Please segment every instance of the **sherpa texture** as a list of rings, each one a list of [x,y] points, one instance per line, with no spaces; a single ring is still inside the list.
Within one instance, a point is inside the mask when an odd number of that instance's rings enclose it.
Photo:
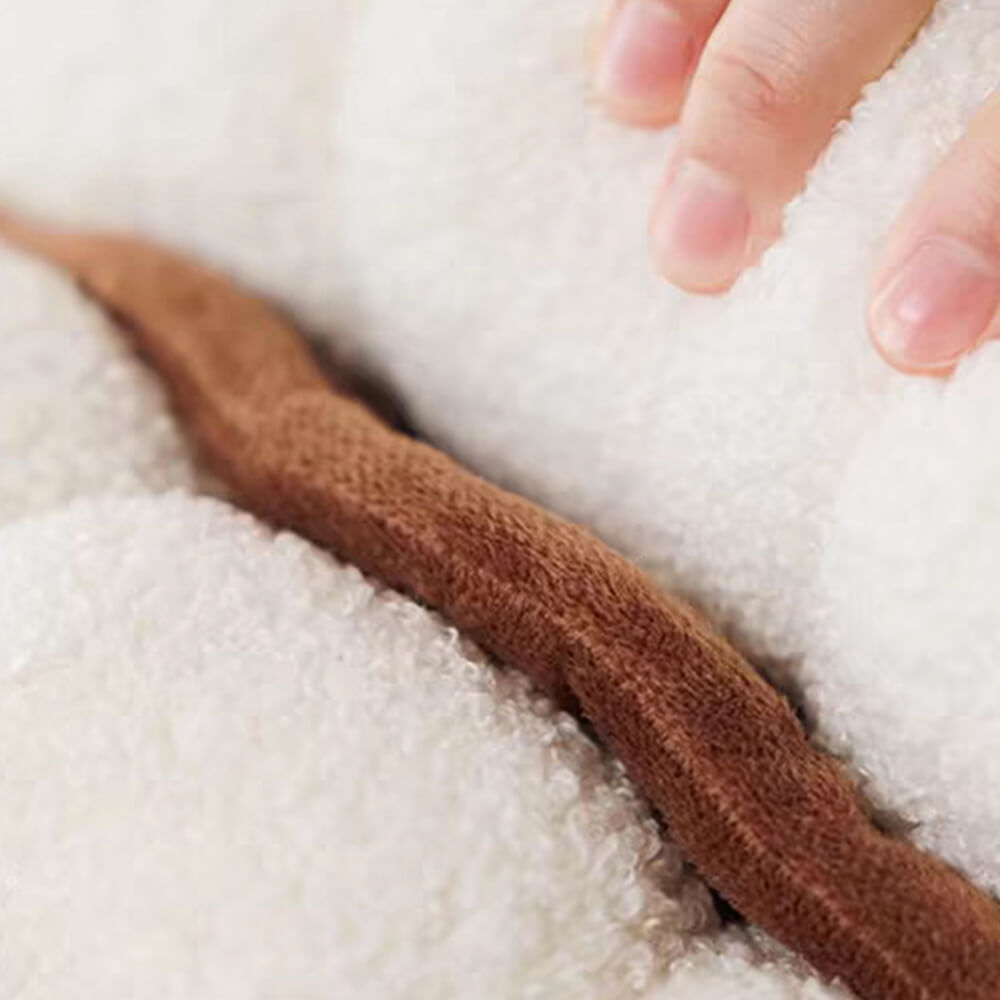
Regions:
[[[874,94],[797,211],[788,243],[729,305],[677,303],[657,284],[643,280],[642,215],[661,162],[660,139],[622,134],[576,104],[585,94],[582,38],[587,4],[426,3],[384,8],[354,60],[343,60],[353,3],[114,0],[13,0],[5,7],[13,30],[0,34],[0,116],[5,140],[0,175],[4,197],[66,219],[134,227],[197,251],[286,303],[316,331],[332,334],[360,289],[369,319],[351,327],[372,363],[404,389],[423,423],[476,464],[591,522],[658,573],[700,594],[722,622],[736,622],[764,648],[795,653],[805,648],[813,554],[845,463],[833,411],[855,431],[864,405],[877,413],[893,379],[870,364],[859,321],[865,265],[889,217],[989,86],[996,74],[997,15],[984,0],[946,2],[926,38]],[[911,811],[928,820],[916,835],[987,874],[996,852],[995,800],[988,794],[993,643],[987,556],[976,571],[969,553],[997,551],[989,529],[962,514],[948,522],[964,553],[950,588],[981,629],[971,650],[971,633],[938,631],[946,657],[913,659],[915,682],[904,687],[894,647],[884,659],[870,608],[886,598],[887,579],[868,550],[871,505],[859,488],[860,513],[841,550],[864,577],[842,575],[831,559],[842,608],[821,625],[836,654],[828,662],[809,653],[817,677],[861,687],[875,670],[885,675],[885,692],[842,694],[845,728],[826,724],[827,738],[858,752],[897,800],[907,773]],[[950,462],[979,487],[956,495],[957,510],[987,511],[992,455],[934,452],[928,462],[914,440],[907,475],[917,491],[940,487],[935,470]],[[994,377],[973,370],[964,390],[915,403],[931,428],[944,398],[964,434],[986,408]],[[913,584],[891,615],[925,624],[935,618],[944,587],[932,563],[908,563]],[[332,134],[340,78],[352,62],[357,79],[343,151]],[[899,566],[925,531],[929,494],[910,495],[915,517],[897,534]],[[35,482],[62,475],[26,449],[8,452]],[[458,50],[469,51],[460,95],[452,85]],[[906,695],[936,686],[948,694],[913,706]],[[429,283],[423,265],[453,269],[447,285]],[[348,164],[344,200],[332,201],[340,163]],[[943,663],[964,665],[964,684],[949,684]],[[339,245],[345,210],[356,224],[349,247]],[[782,998],[797,980],[761,977]],[[948,722],[927,741],[925,718]],[[886,518],[901,493],[890,480]],[[724,996],[751,986],[743,972]],[[85,474],[83,492],[101,484]],[[967,742],[945,742],[958,729]]]
[[[172,496],[83,503],[0,531],[0,751],[0,996],[22,1000],[109,1000],[154,995],[161,1000],[236,1000],[268,996],[375,1000],[602,1000],[847,1000],[845,996],[737,931],[713,939],[714,916],[704,887],[684,870],[614,764],[516,673],[498,670],[433,616],[337,565],[295,536],[278,535],[215,501]]]
[[[309,330],[357,353],[395,385],[423,429],[477,469],[592,527],[671,588],[684,590],[760,654],[785,664],[826,744],[852,759],[877,796],[915,823],[914,838],[1000,891],[1000,754],[993,720],[1000,711],[1000,616],[994,615],[992,566],[1000,564],[1000,523],[990,515],[1000,480],[989,439],[1000,359],[993,347],[946,387],[904,383],[873,358],[862,323],[869,270],[890,221],[1000,76],[1000,11],[991,0],[945,0],[912,51],[866,97],[790,216],[787,237],[728,299],[704,302],[677,295],[648,273],[642,225],[670,138],[626,132],[587,106],[586,47],[595,11],[589,0],[362,0],[91,0],[7,0],[11,30],[0,34],[0,188],[6,201],[71,222],[125,226],[198,253],[290,308]],[[336,126],[344,81],[351,83],[342,128]],[[362,6],[367,20],[355,44],[351,25]]]
[[[593,528],[671,587],[687,592],[783,675],[802,698],[824,744],[849,758],[876,796],[914,826],[913,838],[1000,892],[1000,621],[996,601],[1000,560],[1000,459],[996,445],[1000,347],[991,345],[946,383],[915,382],[892,373],[873,353],[863,324],[869,281],[880,243],[896,215],[1000,78],[1000,7],[992,0],[942,0],[928,27],[894,69],[869,90],[789,213],[785,238],[726,298],[696,301],[662,284],[647,265],[643,223],[671,138],[616,128],[588,103],[586,46],[595,12],[590,0],[439,0],[414,6],[412,0],[376,0],[362,25],[345,111],[342,207],[362,316],[356,327],[370,362],[407,399],[417,425],[471,465]]]
[[[0,536],[0,998],[113,1000],[154,994],[167,1000],[235,1000],[297,988],[301,1000],[422,998],[631,997],[652,1000],[830,1000],[844,996],[759,939],[732,932],[716,939],[714,909],[700,880],[682,870],[678,849],[653,824],[615,765],[514,673],[496,671],[459,637],[413,605],[371,586],[291,537],[278,537],[216,503],[173,497],[85,504],[38,519],[31,516],[63,498],[195,482],[155,382],[123,349],[126,340],[51,269],[6,250],[0,251],[0,424],[5,512],[21,520]],[[65,383],[58,374],[87,358],[95,361]]]
[[[0,164],[0,191],[6,201],[77,224],[127,226],[226,265],[227,269],[267,295],[288,300],[306,323],[328,329],[336,309],[338,229],[334,196],[338,151],[335,117],[357,11],[370,0],[143,0],[8,0],[4,9],[8,22],[0,40],[0,124],[6,152]]]
[[[0,994],[6,1000],[111,1000],[152,995],[161,1000],[244,1000],[249,997],[382,1000],[674,998],[667,970],[715,920],[706,890],[686,872],[622,777],[568,717],[557,714],[516,672],[500,671],[423,609],[372,585],[295,537],[272,533],[215,501],[170,497],[85,503],[4,529],[0,537]],[[781,975],[755,971],[737,953],[738,975],[699,960],[709,997],[727,998],[745,975],[782,997]]]
[[[327,387],[303,346],[273,312],[210,272],[133,239],[61,235],[0,217],[5,235],[62,263],[128,327],[140,351],[158,366],[211,461],[254,510],[319,540],[360,567],[444,611],[458,626],[566,705],[577,706],[620,757],[698,867],[743,913],[865,996],[950,1000],[993,998],[1000,979],[1000,909],[949,869],[875,829],[859,807],[853,787],[835,764],[809,748],[798,722],[779,696],[691,612],[667,601],[636,570],[583,532],[474,478],[431,449],[392,432],[362,405]]]
[[[131,493],[195,485],[195,477],[180,434],[167,412],[161,389],[133,356],[101,311],[82,297],[61,274],[8,248],[0,248],[0,524],[85,495]]]

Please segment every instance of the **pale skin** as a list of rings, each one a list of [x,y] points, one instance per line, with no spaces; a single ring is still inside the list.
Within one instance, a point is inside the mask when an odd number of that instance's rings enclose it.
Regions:
[[[608,112],[627,123],[653,129],[678,122],[677,143],[650,214],[649,237],[654,263],[667,279],[691,292],[723,293],[779,236],[784,206],[801,190],[808,172],[867,83],[879,77],[909,43],[933,9],[936,0],[615,0],[602,25],[595,69],[595,92]],[[903,212],[885,246],[872,281],[868,322],[875,348],[890,364],[908,373],[944,375],[985,340],[1000,336],[1000,94],[986,102],[967,133],[945,158],[916,199]]]

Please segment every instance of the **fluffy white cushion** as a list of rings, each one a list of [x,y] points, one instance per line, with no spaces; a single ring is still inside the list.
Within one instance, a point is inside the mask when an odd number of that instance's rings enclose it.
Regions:
[[[197,488],[198,478],[154,379],[128,354],[124,339],[59,273],[0,249],[0,522],[18,521],[0,534],[0,998],[59,1000],[79,995],[109,1000],[142,994],[215,1000],[261,995],[464,998],[471,980],[483,997],[547,996],[728,997],[734,986],[779,999],[833,995],[796,964],[736,935],[713,941],[714,911],[706,891],[636,802],[621,775],[566,717],[555,715],[517,675],[496,671],[427,613],[373,587],[297,540],[272,534],[218,503],[173,496],[79,505],[38,519],[31,516],[78,496]]]
[[[345,112],[344,210],[350,216],[349,250],[364,319],[359,327],[368,355],[412,406],[420,426],[475,465],[597,529],[669,584],[691,592],[759,655],[774,659],[804,693],[823,740],[854,759],[876,795],[920,824],[915,835],[993,889],[1000,889],[1000,727],[1000,620],[994,596],[1000,559],[1000,466],[996,445],[1000,347],[990,347],[946,386],[908,380],[887,370],[869,346],[863,322],[870,270],[893,217],[1000,77],[1000,8],[990,0],[946,0],[912,50],[867,95],[789,214],[786,238],[722,300],[694,300],[664,286],[646,265],[643,222],[670,137],[627,133],[588,108],[586,45],[595,11],[589,0],[436,0],[414,16],[412,0],[376,0],[365,20]]]
[[[354,0],[92,0],[9,0],[10,31],[0,33],[0,188],[4,201],[68,223],[124,225],[198,252],[291,307],[309,327],[357,348],[398,386],[426,429],[484,470],[595,526],[667,582],[691,591],[760,651],[791,658],[830,742],[855,755],[886,797],[925,821],[920,837],[995,885],[997,813],[989,793],[991,662],[1000,645],[988,598],[996,461],[987,454],[995,357],[985,357],[946,389],[902,383],[872,360],[861,325],[866,268],[890,217],[998,74],[1000,14],[985,0],[951,1],[900,69],[877,87],[792,216],[788,240],[725,302],[696,302],[668,290],[646,272],[641,222],[667,139],[620,131],[586,108],[585,44],[593,11],[588,1],[374,0],[362,43],[353,48]],[[655,860],[646,819],[582,737],[457,645],[432,619],[288,539],[278,540],[219,508],[176,499],[93,506],[8,529],[0,536],[0,862],[0,997],[125,996],[241,997],[268,988],[356,986],[355,996],[454,996],[521,995],[528,975],[554,997],[593,972],[592,987],[620,997],[623,980],[651,998],[816,997],[822,988],[781,960],[763,966],[757,943],[728,939],[663,971],[701,912],[704,890],[678,872],[672,847]],[[0,255],[0,520],[10,520],[79,495],[192,486],[195,478],[157,391],[91,310],[43,267]],[[348,77],[353,91],[338,135],[339,90]]]
[[[469,997],[729,999],[741,988],[770,1000],[819,997],[822,988],[783,958],[756,968],[760,955],[736,936],[695,950],[692,935],[712,928],[711,901],[635,800],[625,781],[571,722],[533,694],[520,676],[494,668],[425,610],[373,586],[296,538],[272,533],[217,501],[168,497],[83,503],[0,531],[0,997],[112,1000],[142,995],[188,1000],[263,997],[465,1000]],[[687,952],[674,978],[666,967]]]

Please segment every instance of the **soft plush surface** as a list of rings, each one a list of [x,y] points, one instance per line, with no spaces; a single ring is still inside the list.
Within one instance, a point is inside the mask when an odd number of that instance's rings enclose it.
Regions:
[[[126,339],[58,273],[5,248],[0,251],[0,756],[0,992],[1,1000],[117,1000],[132,996],[216,1000],[269,996],[449,999],[538,997],[730,1000],[734,993],[764,1000],[822,1000],[842,995],[766,944],[734,932],[716,940],[717,918],[705,887],[681,866],[678,850],[656,829],[612,762],[516,676],[498,671],[428,613],[367,583],[291,536],[279,537],[217,502],[153,492],[197,485],[198,476],[155,381],[126,349]],[[140,494],[126,499],[65,501],[109,494]]]
[[[592,525],[666,581],[691,592],[757,650],[785,660],[827,742],[854,759],[879,797],[922,822],[914,834],[989,886],[997,887],[997,796],[991,795],[998,637],[988,573],[1000,546],[990,519],[1000,474],[989,446],[998,361],[992,350],[947,387],[904,383],[873,359],[862,326],[867,268],[894,212],[1000,74],[1000,14],[988,0],[944,0],[933,26],[844,132],[791,218],[788,239],[726,301],[694,302],[666,289],[646,271],[642,220],[667,139],[622,132],[586,106],[585,43],[594,12],[589,2],[363,0],[371,19],[354,45],[354,2],[11,0],[0,44],[0,191],[5,202],[69,223],[121,224],[196,252],[289,306],[312,330],[359,351],[393,382],[423,428],[481,469]],[[4,740],[3,793],[36,808],[3,810],[0,829],[22,863],[0,872],[0,913],[13,915],[0,939],[7,995],[58,999],[174,987],[177,996],[245,997],[281,968],[284,986],[315,942],[300,928],[352,919],[315,909],[293,863],[312,824],[253,822],[280,793],[217,744],[192,742],[190,763],[233,768],[233,784],[177,783],[177,798],[139,796],[134,775],[183,766],[157,728],[143,729],[145,772],[100,738],[128,729],[71,670],[99,678],[141,718],[170,718],[171,696],[197,710],[195,676],[235,685],[229,615],[260,630],[280,614],[251,601],[269,580],[233,561],[234,603],[226,605],[228,574],[192,578],[194,563],[153,565],[130,513],[98,507],[4,530],[0,570],[3,664],[2,700],[33,720]],[[191,484],[192,474],[156,390],[77,296],[35,264],[0,258],[0,517],[9,521],[77,495]],[[650,997],[814,996],[821,988],[783,965],[757,968],[762,952],[752,943],[743,957],[696,956],[648,983]],[[221,652],[165,621],[156,592],[203,596],[197,612],[219,629]],[[241,734],[248,759],[301,762],[313,733],[265,745]],[[367,928],[412,952],[425,946],[420,924],[372,921]],[[92,761],[95,783],[117,807],[60,814],[60,801],[80,803]],[[507,813],[483,809],[463,860],[474,859]],[[296,666],[262,639],[239,669]],[[454,937],[478,941],[477,923],[486,894],[462,913]],[[391,913],[396,887],[364,882],[364,901]],[[549,959],[574,969],[599,960],[590,944]],[[439,819],[411,798],[394,827]],[[519,964],[516,919],[500,938],[509,970]],[[621,996],[622,957],[607,958],[607,994]],[[626,916],[617,939],[659,952]],[[92,530],[109,545],[74,577]],[[51,798],[29,757],[36,752],[54,777]],[[128,602],[115,573],[147,581]],[[573,908],[595,927],[615,909]],[[348,77],[352,92],[338,133],[339,90]],[[337,771],[362,800],[375,789]],[[347,669],[326,647],[322,662],[323,670]],[[247,824],[223,827],[228,802]],[[147,700],[106,679],[126,675]],[[539,825],[538,841],[554,843],[560,829]],[[269,695],[251,684],[240,709]],[[323,947],[318,977],[338,961]],[[410,637],[393,645],[407,662]]]
[[[335,118],[357,10],[371,0],[87,0],[14,0],[6,7],[8,26],[0,38],[0,128],[4,136],[0,189],[4,201],[70,222],[131,227],[223,263],[262,292],[289,301],[309,323],[330,324],[338,269],[334,255],[339,227],[332,198],[337,161]]]
[[[83,495],[116,494],[193,485],[196,479],[179,432],[168,416],[161,389],[134,358],[102,312],[84,300],[61,273],[0,246],[0,524]]]
[[[684,958],[675,983],[664,968],[714,922],[706,893],[681,867],[623,781],[568,718],[556,714],[515,674],[497,671],[428,613],[373,586],[292,536],[277,536],[215,501],[170,497],[83,503],[0,532],[0,887],[0,996],[26,998],[155,996],[188,1000],[276,996],[380,998],[646,997],[662,1000],[746,996],[778,1000],[827,996],[813,980],[789,976],[787,959],[755,969],[755,953],[735,937]]]
[[[440,452],[391,430],[380,418],[323,376],[302,339],[272,310],[224,277],[142,240],[54,231],[0,215],[0,233],[60,263],[127,328],[130,341],[163,377],[182,420],[208,461],[250,511],[295,530],[437,610],[507,664],[585,718],[624,764],[637,787],[659,811],[688,858],[738,910],[833,976],[872,998],[993,1000],[1000,975],[1000,909],[948,867],[876,828],[857,800],[856,790],[837,762],[809,747],[803,729],[785,700],[704,623],[587,533],[475,477]]]
[[[992,346],[947,384],[906,381],[877,360],[863,327],[869,272],[893,216],[1000,76],[1000,10],[989,0],[946,0],[912,50],[869,93],[790,213],[786,238],[724,300],[695,300],[663,286],[646,265],[642,222],[670,137],[627,133],[588,107],[585,50],[593,5],[577,0],[426,4],[408,33],[393,29],[413,6],[406,0],[379,0],[366,17],[346,108],[343,206],[351,221],[349,244],[365,322],[358,327],[368,355],[410,403],[419,425],[475,465],[591,525],[668,582],[690,592],[802,691],[823,741],[851,758],[877,798],[919,825],[913,835],[992,889],[1000,888],[1000,800],[997,794],[1000,627],[994,597],[1000,487],[995,438],[1000,349]]]

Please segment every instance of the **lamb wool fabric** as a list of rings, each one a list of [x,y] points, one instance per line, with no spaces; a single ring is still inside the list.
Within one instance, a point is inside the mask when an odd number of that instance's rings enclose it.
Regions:
[[[92,0],[12,0],[6,8],[9,28],[0,39],[0,127],[5,137],[0,187],[4,201],[16,200],[23,208],[78,224],[131,227],[218,262],[264,294],[290,302],[307,325],[329,329],[337,316],[337,225],[334,202],[335,165],[340,161],[335,125],[340,85],[350,60],[353,25],[363,0]]]
[[[728,1000],[735,994],[766,1000],[833,1000],[846,996],[756,936],[731,931],[720,937],[707,891],[636,800],[620,769],[515,673],[496,670],[456,634],[407,601],[374,588],[296,539],[273,534],[218,503],[175,495],[82,503],[35,517],[73,496],[205,485],[190,465],[157,385],[123,349],[124,339],[50,267],[0,249],[0,343],[3,512],[14,525],[0,530],[0,998],[117,1000],[133,996],[218,1000],[290,993],[307,1000],[349,995],[363,1000],[555,997]]]
[[[3,217],[0,228],[10,239],[60,262],[126,323],[140,350],[158,366],[211,461],[253,509],[295,528],[447,613],[454,622],[565,704],[577,706],[619,755],[703,873],[747,915],[812,960],[823,973],[842,978],[866,997],[988,999],[1000,981],[1000,908],[949,869],[873,828],[840,768],[810,748],[791,710],[739,657],[686,609],[669,603],[629,565],[583,532],[475,479],[432,450],[391,431],[358,403],[328,388],[296,337],[270,309],[235,290],[225,279],[132,239],[61,235]]]
[[[1000,7],[991,0],[945,0],[899,63],[868,90],[789,212],[784,239],[725,298],[688,298],[655,278],[646,260],[645,219],[672,137],[632,132],[607,122],[588,100],[586,47],[597,11],[583,0],[424,3],[415,18],[410,0],[376,0],[363,21],[344,109],[342,203],[359,312],[356,328],[370,364],[398,389],[422,429],[474,467],[596,530],[671,588],[687,593],[801,694],[818,739],[849,760],[868,790],[925,844],[992,892],[1000,891],[1000,670],[1000,622],[995,599],[1000,551],[1000,469],[995,448],[1000,348],[991,344],[946,383],[900,377],[877,359],[864,330],[869,281],[882,241],[898,213],[1000,79]]]
[[[106,317],[51,268],[6,248],[0,248],[0,525],[87,494],[125,494],[195,486],[196,479],[181,435],[167,412],[161,389],[131,354]]]
[[[1000,14],[992,0],[942,0],[932,21],[897,67],[869,89],[789,216],[786,237],[727,299],[705,302],[678,295],[649,274],[643,236],[645,212],[671,139],[616,128],[588,104],[586,47],[596,12],[589,0],[484,0],[474,5],[445,0],[152,1],[139,5],[123,0],[9,0],[12,29],[0,38],[0,187],[7,202],[70,222],[125,226],[198,253],[285,305],[341,352],[357,354],[394,385],[423,430],[475,468],[590,526],[672,589],[685,592],[806,695],[819,739],[850,759],[870,792],[912,825],[915,838],[997,892],[1000,810],[994,788],[998,632],[991,597],[1000,539],[990,513],[997,488],[989,431],[995,347],[946,386],[920,386],[888,372],[872,355],[862,323],[870,267],[895,215],[1000,76]],[[943,426],[984,448],[955,451],[908,433]],[[956,469],[961,483],[946,519],[938,506]],[[905,479],[884,474],[903,454],[911,456]],[[906,633],[896,644],[883,627],[891,620]]]
[[[279,536],[216,501],[172,496],[86,502],[0,530],[0,995],[7,1000],[110,1000],[153,995],[164,1000],[234,1000],[270,996],[396,1000],[629,997],[674,1000],[668,967],[690,951],[682,981],[705,981],[707,997],[723,1000],[744,980],[809,1000],[819,989],[745,960],[746,947],[722,940],[719,970],[695,936],[713,930],[709,895],[658,833],[616,766],[516,673],[498,670],[436,618],[287,535]]]
[[[914,835],[988,885],[996,885],[996,807],[989,783],[996,634],[988,598],[996,546],[988,516],[995,490],[994,456],[985,455],[995,360],[988,351],[946,388],[904,384],[872,362],[860,325],[867,268],[892,215],[996,80],[998,14],[986,0],[948,0],[908,57],[871,92],[791,216],[787,240],[726,302],[692,302],[643,277],[642,218],[666,140],[625,134],[586,108],[584,42],[594,12],[583,2],[549,5],[364,2],[371,14],[358,45],[351,39],[354,3],[227,2],[10,0],[11,32],[0,33],[0,116],[5,142],[0,178],[5,199],[66,220],[128,226],[194,250],[288,305],[312,330],[353,348],[397,386],[422,425],[477,466],[595,527],[665,582],[687,591],[758,651],[786,659],[825,741],[848,755],[885,802],[920,820]],[[693,996],[727,995],[811,996],[819,987],[750,948],[755,968],[731,956],[682,963],[661,985],[666,995],[684,981]],[[17,517],[34,505],[102,488],[104,477],[88,474],[52,489],[63,468],[34,461],[28,436],[3,455],[6,476],[13,456],[39,490],[10,508]],[[205,956],[238,981],[248,948],[218,953],[195,934]],[[94,929],[99,954],[119,962],[89,911],[65,940]],[[343,82],[352,83],[343,130],[333,134]],[[28,407],[2,407],[0,421],[21,420]],[[913,642],[893,643],[891,623],[903,623]],[[926,533],[941,500],[950,515]],[[49,614],[40,580],[35,612]],[[77,430],[67,420],[53,446]],[[974,444],[949,449],[949,433]],[[93,977],[67,983],[75,996]],[[106,854],[126,869],[130,854]],[[191,921],[178,904],[176,925]]]
[[[715,939],[713,908],[700,881],[682,871],[678,850],[656,830],[614,765],[517,677],[487,668],[478,654],[413,606],[364,583],[289,537],[279,539],[218,504],[174,497],[81,505],[42,519],[31,516],[73,497],[199,485],[156,383],[127,352],[123,336],[58,273],[7,248],[0,251],[0,440],[0,520],[19,523],[0,532],[0,802],[0,998],[113,1000],[140,995],[228,1000],[295,987],[303,1000],[340,995],[464,1000],[470,989],[489,1000],[536,995],[728,1000],[733,992],[775,1000],[830,1000],[842,996],[795,963],[736,933]],[[386,737],[386,717],[408,752],[405,768]]]

